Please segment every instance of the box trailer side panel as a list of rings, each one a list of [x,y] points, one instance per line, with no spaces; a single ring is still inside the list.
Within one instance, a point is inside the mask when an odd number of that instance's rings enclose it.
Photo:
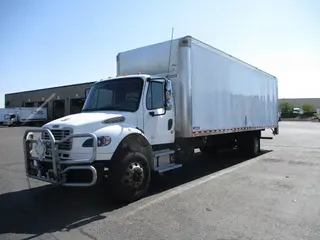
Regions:
[[[47,108],[38,108],[34,107],[36,108],[17,108],[16,111],[18,112],[21,122],[25,122],[42,121],[46,121],[47,119]]]
[[[144,73],[152,75],[165,76],[169,75],[173,85],[173,93],[175,98],[176,126],[176,137],[191,137],[206,131],[205,135],[216,133],[230,132],[240,128],[265,128],[277,125],[277,81],[274,77],[222,52],[191,37],[187,36],[172,41],[168,41],[119,53],[117,57],[117,75]],[[170,48],[171,43],[171,51],[170,66],[168,69]]]
[[[275,77],[268,74],[201,42],[192,38],[191,51],[191,68],[192,90],[192,117],[193,135],[205,133],[206,134],[241,131],[257,129],[271,128],[276,126],[278,121],[278,97],[277,80]]]
[[[32,111],[31,120],[42,121],[46,121],[48,119],[47,108],[36,108]]]

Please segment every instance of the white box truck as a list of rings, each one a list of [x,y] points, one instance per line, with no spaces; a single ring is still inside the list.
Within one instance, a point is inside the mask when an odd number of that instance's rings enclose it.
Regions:
[[[12,108],[7,110],[5,116],[4,114],[4,118],[3,125],[9,126],[16,126],[24,124],[33,124],[40,125],[40,126],[46,122],[48,118],[47,117],[47,108],[39,108],[35,107],[27,108],[22,107],[20,108]]]
[[[278,93],[277,78],[189,36],[120,53],[117,57],[117,77],[97,82],[90,89],[81,113],[67,116],[45,124],[41,129],[31,129],[26,131],[24,138],[26,172],[28,177],[65,186],[91,186],[107,182],[113,197],[118,200],[130,202],[141,198],[148,189],[152,172],[161,173],[181,167],[193,154],[195,148],[199,148],[204,154],[209,155],[220,149],[235,148],[251,157],[258,156],[260,149],[261,130],[271,129],[274,135],[278,134]],[[37,137],[36,133],[42,134]]]

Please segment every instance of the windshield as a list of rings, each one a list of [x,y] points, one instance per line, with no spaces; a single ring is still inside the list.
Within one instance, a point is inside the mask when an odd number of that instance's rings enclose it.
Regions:
[[[108,80],[100,83],[94,84],[91,89],[83,107],[82,112],[94,111],[107,110],[126,111],[130,112],[134,112],[138,110],[143,86],[143,82],[142,78],[124,78],[122,79],[112,80]]]

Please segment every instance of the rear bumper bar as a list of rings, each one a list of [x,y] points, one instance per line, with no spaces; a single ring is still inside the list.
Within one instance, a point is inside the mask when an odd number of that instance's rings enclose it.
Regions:
[[[98,176],[97,171],[93,164],[96,158],[98,141],[96,135],[91,133],[79,134],[72,134],[60,140],[56,140],[50,129],[27,129],[23,138],[24,154],[25,168],[27,177],[50,183],[57,184],[64,186],[75,187],[89,187],[96,184]],[[82,138],[84,137],[93,138],[93,144],[91,157],[88,159],[66,160],[60,160],[58,153],[59,153],[58,146],[63,143],[71,139],[78,138]],[[82,182],[72,181],[68,181],[68,176],[74,173],[79,173],[82,171],[89,173],[89,178]],[[44,156],[44,152],[46,147],[44,143],[50,144],[50,149],[52,158],[47,160]],[[46,133],[49,139],[34,139],[34,133]]]

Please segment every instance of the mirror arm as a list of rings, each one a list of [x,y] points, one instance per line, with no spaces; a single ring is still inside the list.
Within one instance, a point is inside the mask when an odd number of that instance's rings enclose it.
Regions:
[[[167,78],[163,78],[165,79],[164,86],[164,113],[160,115],[165,115],[167,110]]]

